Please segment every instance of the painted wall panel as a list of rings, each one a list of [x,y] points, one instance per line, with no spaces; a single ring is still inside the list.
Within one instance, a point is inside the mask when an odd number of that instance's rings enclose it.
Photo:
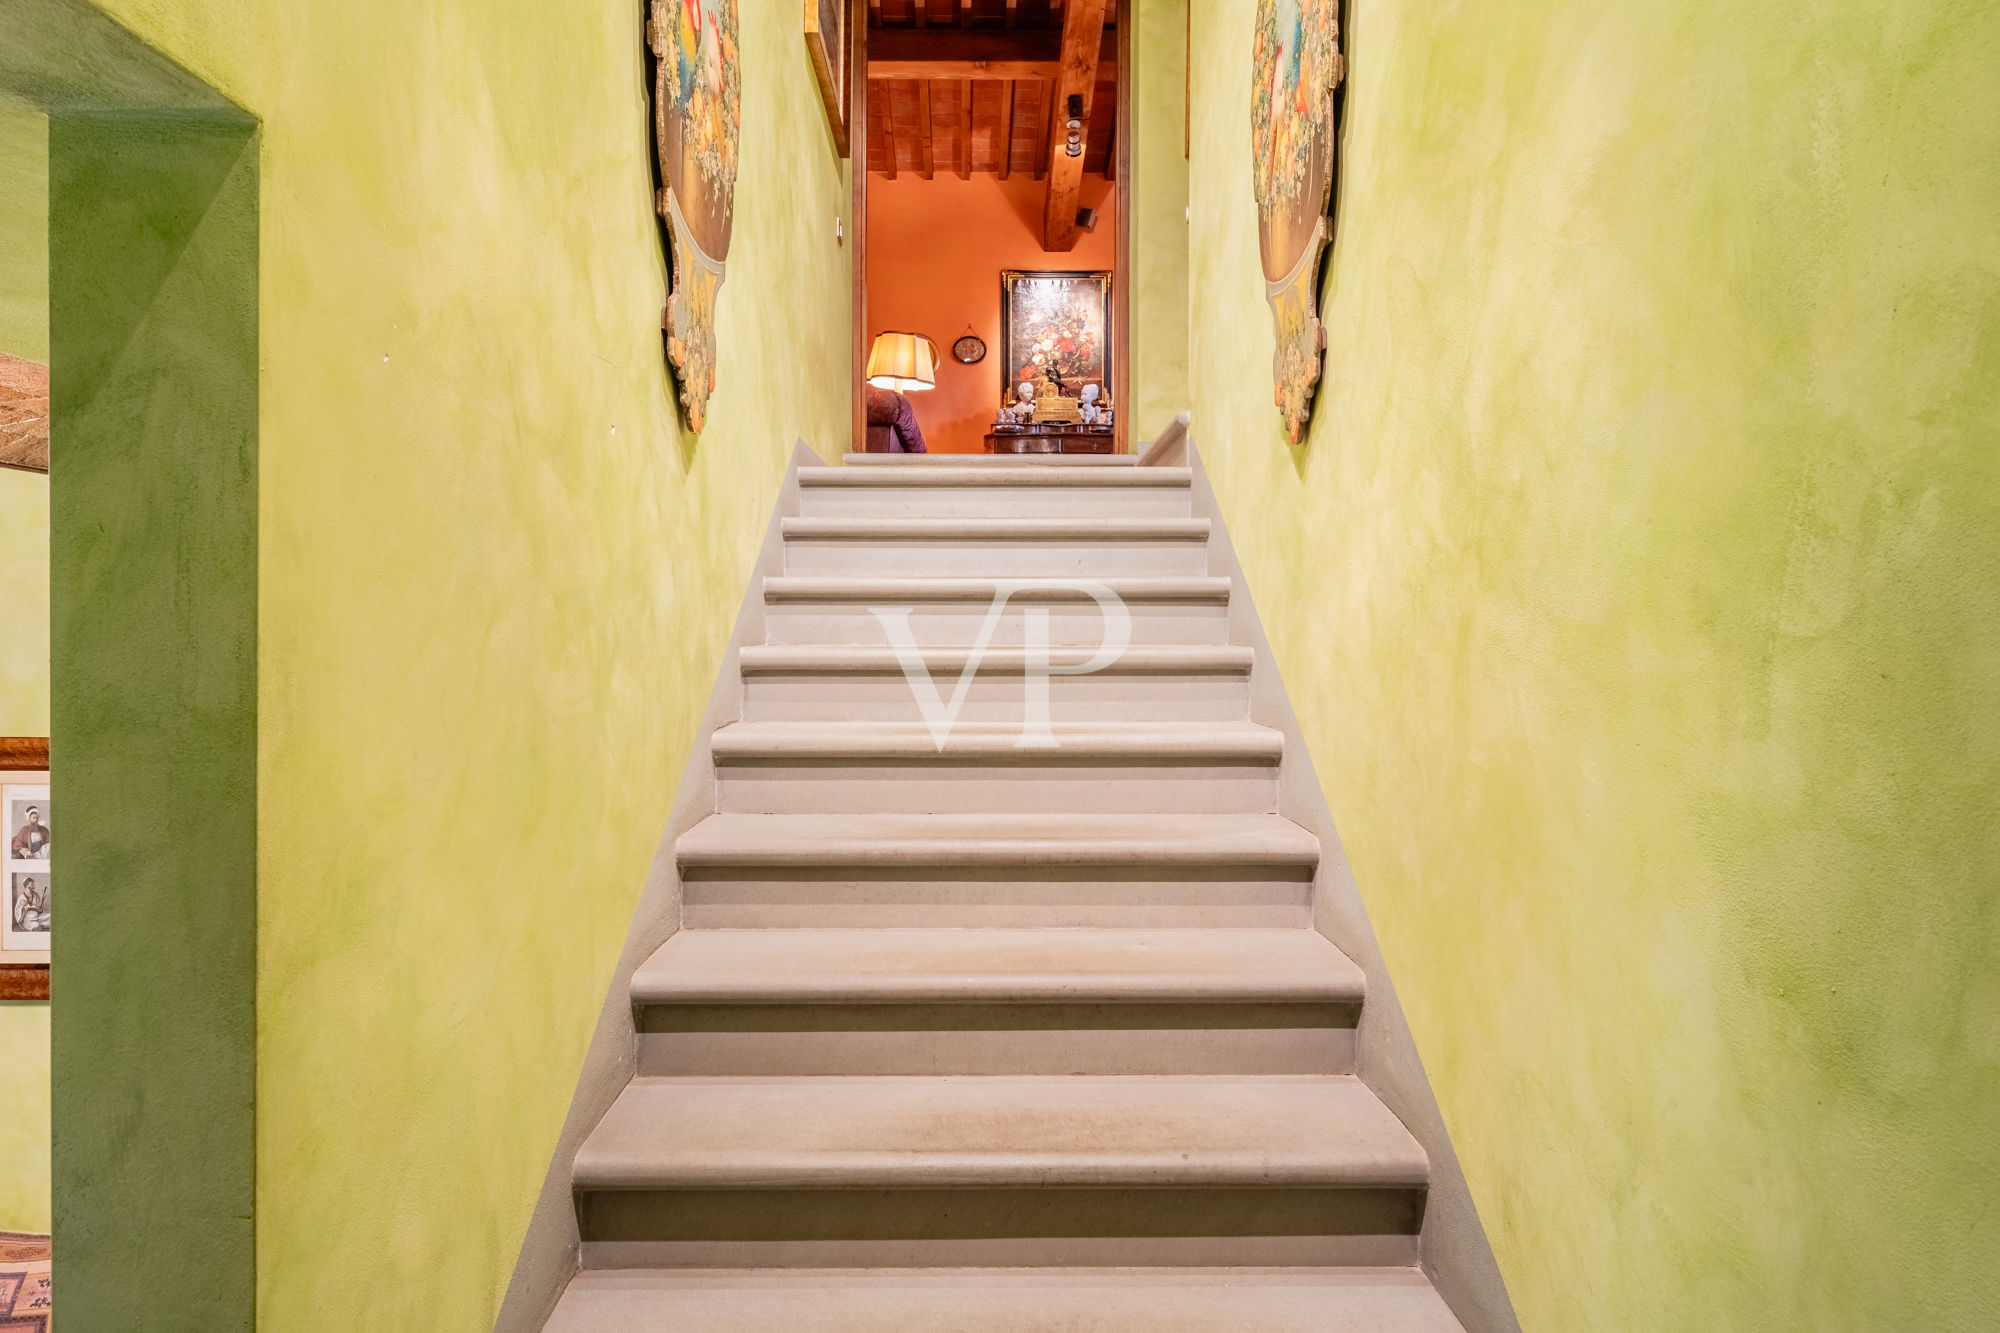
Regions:
[[[1439,1099],[1526,1328],[1986,1328],[2000,1304],[2000,1142],[1991,1131],[2000,1097],[2000,694],[2000,82],[2000,9],[1956,0],[1803,6],[1352,3],[1339,238],[1322,288],[1330,322],[1325,384],[1305,447],[1286,448],[1270,400],[1271,327],[1261,290],[1248,155],[1253,0],[1194,0],[1193,341],[1195,427]]]
[[[313,1328],[330,1308],[371,1327],[437,1330],[491,1326],[788,452],[798,437],[832,454],[845,442],[847,258],[833,231],[845,197],[792,10],[743,4],[744,138],[730,273],[719,303],[720,381],[699,440],[678,426],[659,340],[663,272],[648,171],[639,7],[305,6],[213,0],[117,0],[113,14],[261,118],[262,205],[258,681],[256,1262],[260,1324]]]

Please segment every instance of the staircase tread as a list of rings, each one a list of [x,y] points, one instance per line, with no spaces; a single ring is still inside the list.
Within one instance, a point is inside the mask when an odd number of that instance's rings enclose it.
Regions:
[[[682,929],[639,966],[630,983],[634,1004],[681,1003],[1085,1002],[1210,1001],[1360,1002],[1365,991],[1362,971],[1326,938],[1307,928],[1205,928],[781,928],[773,929]]]
[[[576,1154],[574,1183],[581,1189],[1085,1187],[1422,1187],[1428,1177],[1426,1154],[1401,1123],[1358,1078],[1342,1075],[870,1076],[635,1077]]]
[[[765,601],[785,603],[830,601],[915,600],[930,602],[961,601],[989,603],[1002,582],[1014,585],[1009,601],[1050,601],[1089,602],[1089,593],[1074,579],[903,576],[773,575],[764,578]],[[1090,580],[1126,601],[1163,602],[1183,601],[1226,604],[1231,595],[1231,579],[1220,576],[1150,577],[1144,576],[1114,576]]]
[[[973,756],[997,762],[1032,764],[1094,759],[1243,761],[1276,764],[1283,756],[1283,732],[1249,722],[1133,722],[1053,723],[1050,728],[1055,747],[1022,747],[1020,722],[956,722],[941,746],[924,722],[874,721],[816,721],[734,722],[717,728],[712,735],[712,752],[717,761],[769,758],[931,759]]]
[[[708,1333],[877,1333],[881,1330],[978,1330],[982,1333],[1048,1333],[1052,1330],[1095,1330],[1099,1333],[1210,1333],[1221,1328],[1249,1333],[1461,1333],[1461,1326],[1420,1270],[1412,1268],[1015,1269],[587,1269],[574,1275],[547,1327],[548,1333],[654,1333],[669,1328],[699,1328]]]
[[[1275,814],[934,814],[916,813],[826,814],[728,814],[710,815],[680,837],[676,850],[682,866],[764,866],[1033,864],[1038,865],[1315,865],[1321,853],[1316,837],[1295,822]]]
[[[1008,517],[984,516],[956,518],[857,517],[788,517],[781,519],[781,531],[787,539],[837,539],[860,538],[909,539],[1089,541],[1099,539],[1183,541],[1207,541],[1212,526],[1207,518],[1129,517]]]
[[[1043,489],[1068,485],[1111,486],[1123,489],[1185,488],[1191,485],[1192,471],[1187,466],[1115,469],[1058,465],[1011,469],[987,466],[942,464],[920,469],[869,472],[837,467],[801,467],[797,474],[801,487],[867,487],[884,486],[919,489],[962,485],[1016,487]]]
[[[896,650],[884,644],[842,645],[838,644],[770,645],[747,645],[739,651],[740,670],[749,675],[785,672],[844,672],[901,673],[902,667]],[[1155,674],[1177,672],[1215,672],[1248,673],[1254,662],[1254,650],[1247,646],[1225,645],[1134,645],[1124,648],[1115,662],[1091,674]],[[1029,662],[1027,649],[1016,647],[989,647],[981,651],[978,670],[994,673],[1021,673]],[[964,645],[919,645],[926,666],[962,670],[974,650]],[[1058,666],[1086,664],[1097,653],[1096,646],[1052,645],[1047,654],[1036,657]]]

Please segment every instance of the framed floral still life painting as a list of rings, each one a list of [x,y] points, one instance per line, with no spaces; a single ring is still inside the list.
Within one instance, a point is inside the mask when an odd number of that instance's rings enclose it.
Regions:
[[[653,123],[657,185],[656,205],[670,253],[670,287],[663,325],[667,354],[679,386],[679,399],[690,427],[699,434],[705,424],[706,405],[716,383],[716,307],[731,239],[740,132],[742,79],[737,0],[651,0],[647,33],[653,79]]]
[[[1329,214],[1338,162],[1337,92],[1345,71],[1338,39],[1339,0],[1259,0],[1253,44],[1252,120],[1253,184],[1258,211],[1260,256],[1275,328],[1274,400],[1290,443],[1299,444],[1320,377],[1325,334],[1317,309],[1319,262],[1333,235]]]
[[[51,932],[53,818],[48,773],[10,772],[0,775],[0,860],[0,906],[4,906],[4,917],[0,919],[0,964],[47,963]]]
[[[1098,384],[1101,393],[1109,393],[1114,349],[1110,347],[1112,275],[1109,271],[1008,271],[1002,271],[1001,320],[1002,339],[1000,360],[1002,401],[1011,401],[1017,384],[1034,384],[1038,394],[1047,386],[1074,398],[1086,384]]]

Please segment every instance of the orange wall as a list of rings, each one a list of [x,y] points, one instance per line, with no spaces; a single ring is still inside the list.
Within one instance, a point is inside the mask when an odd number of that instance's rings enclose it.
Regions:
[[[922,333],[937,341],[941,358],[937,388],[909,395],[932,452],[979,452],[1001,399],[999,274],[1002,269],[1113,269],[1115,253],[1115,186],[1098,176],[1084,179],[1081,203],[1100,210],[1094,231],[1082,234],[1071,253],[1045,252],[1040,241],[1046,185],[1025,174],[1002,181],[988,174],[965,180],[941,172],[929,182],[909,173],[892,181],[876,175],[869,180],[866,249],[869,337],[889,328]],[[951,357],[950,346],[969,330],[987,342],[988,356],[973,366],[960,365]],[[1113,358],[1122,357],[1126,349],[1112,345]]]

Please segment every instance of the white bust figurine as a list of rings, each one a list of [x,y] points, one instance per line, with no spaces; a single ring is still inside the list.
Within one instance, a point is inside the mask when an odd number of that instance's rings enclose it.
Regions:
[[[1014,424],[1028,424],[1032,419],[1034,400],[1034,386],[1028,382],[1022,382],[1016,387],[1015,401],[1002,409],[1003,419]]]
[[[1100,386],[1094,383],[1085,385],[1081,390],[1079,410],[1080,419],[1085,424],[1100,424],[1102,417],[1098,402],[1101,392]]]

